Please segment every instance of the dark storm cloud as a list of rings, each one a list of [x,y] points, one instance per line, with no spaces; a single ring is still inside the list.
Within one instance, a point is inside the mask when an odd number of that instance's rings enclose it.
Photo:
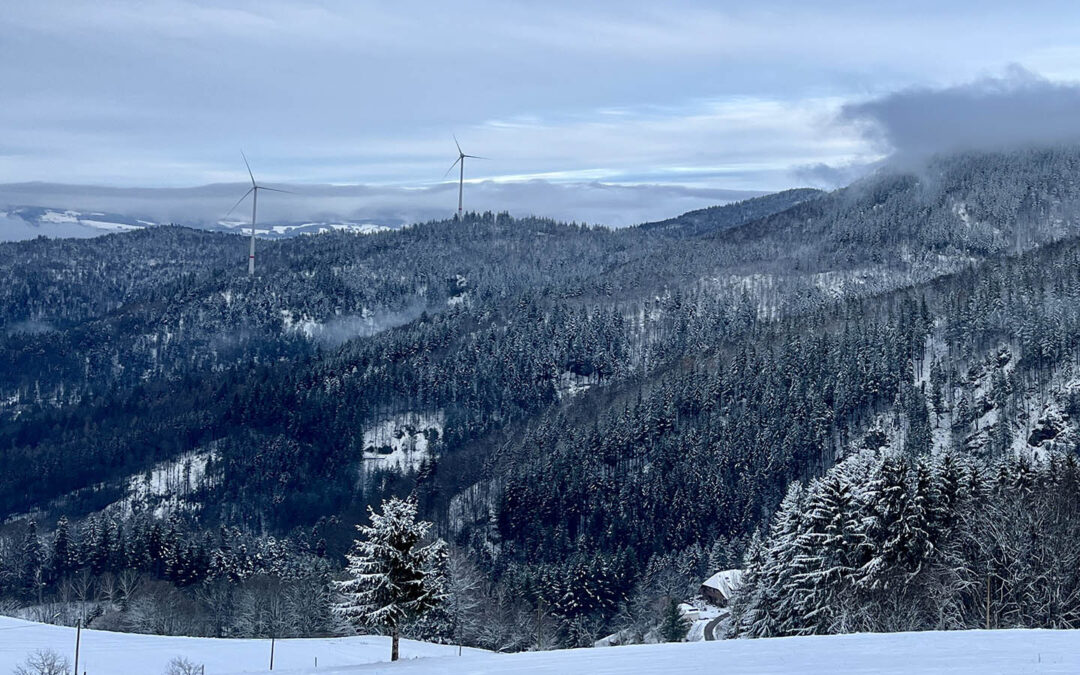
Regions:
[[[1002,150],[1030,146],[1047,146],[1080,142],[1080,84],[1052,82],[1018,66],[1012,66],[1003,76],[987,77],[962,85],[943,88],[910,88],[869,101],[843,106],[840,120],[858,126],[867,137],[879,143],[897,159],[916,159],[936,153],[965,150]]]

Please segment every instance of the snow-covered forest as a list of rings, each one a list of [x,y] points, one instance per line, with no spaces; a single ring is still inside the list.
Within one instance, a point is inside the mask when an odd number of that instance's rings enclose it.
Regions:
[[[670,609],[697,595],[701,582],[720,569],[746,569],[723,630],[738,636],[965,628],[1076,627],[1080,533],[1075,527],[1080,391],[1080,149],[946,155],[915,172],[882,171],[834,193],[800,189],[622,230],[482,213],[373,234],[338,232],[260,243],[260,275],[245,275],[246,241],[232,235],[161,226],[85,240],[35,240],[0,245],[0,601],[6,613],[41,621],[156,634],[219,637],[327,637],[356,630],[336,609],[356,531],[387,498],[409,498],[434,538],[446,541],[442,601],[395,624],[402,636],[505,651],[590,645],[613,633],[638,642],[678,624]]]

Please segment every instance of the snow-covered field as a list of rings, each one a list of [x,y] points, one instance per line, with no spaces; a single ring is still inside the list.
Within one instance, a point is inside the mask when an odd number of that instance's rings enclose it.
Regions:
[[[204,665],[206,674],[212,675],[267,672],[269,666],[270,640],[231,640],[143,635],[84,630],[81,639],[79,671],[92,675],[158,675],[164,673],[169,662],[175,657],[183,657],[194,663]],[[343,638],[277,640],[274,646],[275,672],[342,672],[335,668],[389,661],[390,641],[388,637],[362,636]],[[23,662],[28,654],[39,649],[52,649],[73,661],[76,629],[29,622],[0,616],[0,674],[7,675]],[[402,659],[446,656],[456,657],[458,647],[403,640],[400,649]],[[464,649],[465,654],[483,653],[476,650]],[[318,658],[318,670],[313,669]]]
[[[730,675],[800,674],[827,675],[838,673],[877,675],[1080,673],[1080,631],[1005,630],[993,631],[936,632],[722,641],[570,650],[504,655],[466,649],[460,657],[454,647],[402,641],[402,662],[388,664],[389,640],[379,637],[289,640],[277,641],[274,672],[286,675],[326,675],[334,673],[363,673],[433,675],[571,675],[579,673],[590,675],[721,672]],[[180,655],[205,666],[208,675],[268,672],[269,642],[264,640],[224,640],[120,634],[89,630],[83,632],[81,667],[88,675],[152,675],[163,672],[169,660]],[[32,649],[51,648],[71,658],[74,646],[74,630],[0,617],[0,673],[10,673]]]

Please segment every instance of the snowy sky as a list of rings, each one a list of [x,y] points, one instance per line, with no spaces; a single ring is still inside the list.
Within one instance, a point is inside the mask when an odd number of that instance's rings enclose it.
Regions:
[[[242,147],[265,181],[427,188],[440,182],[455,156],[453,133],[467,152],[492,158],[469,164],[466,175],[476,180],[663,185],[697,189],[772,190],[799,185],[833,186],[894,151],[919,153],[945,146],[1074,137],[1080,117],[1080,2],[789,2],[487,1],[223,1],[163,0],[156,2],[39,0],[7,3],[0,17],[0,87],[0,182],[42,181],[120,186],[174,187],[243,180]],[[1049,117],[1048,129],[1024,132]]]

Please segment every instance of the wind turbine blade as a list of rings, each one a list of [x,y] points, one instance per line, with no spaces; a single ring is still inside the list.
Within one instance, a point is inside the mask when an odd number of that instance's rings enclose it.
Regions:
[[[459,157],[449,168],[444,175],[444,178],[450,174],[450,173],[457,165],[461,160],[461,159],[460,155]]]
[[[290,194],[297,194],[294,192],[286,190],[267,187],[263,186],[259,186],[259,189],[276,192]]]
[[[470,155],[468,155],[467,154],[462,156],[469,158],[473,158],[485,160],[490,160],[490,158],[486,157]]]
[[[240,198],[226,214],[225,217],[227,218],[256,188],[252,187]]]
[[[256,186],[256,183],[251,169],[247,159],[242,150],[241,149],[241,153],[250,176],[253,187]]]
[[[461,149],[460,145],[457,139],[455,134],[454,137],[455,144],[459,153],[459,155],[463,155],[464,154]]]

